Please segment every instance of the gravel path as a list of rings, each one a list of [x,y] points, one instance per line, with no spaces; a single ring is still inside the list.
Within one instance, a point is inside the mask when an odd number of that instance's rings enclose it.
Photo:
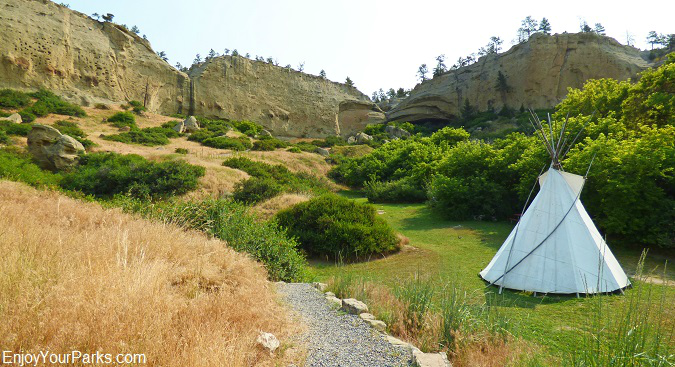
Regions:
[[[307,332],[299,337],[299,342],[304,343],[308,349],[308,356],[305,367],[388,367],[409,366],[413,363],[410,351],[403,348],[393,346],[386,341],[382,335],[373,329],[357,316],[343,313],[331,307],[324,298],[323,294],[309,284],[303,283],[278,283],[277,289],[284,299],[305,321],[308,327]]]

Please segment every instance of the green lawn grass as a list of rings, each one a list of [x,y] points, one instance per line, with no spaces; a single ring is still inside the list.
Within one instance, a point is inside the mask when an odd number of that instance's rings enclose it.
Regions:
[[[394,287],[403,280],[415,274],[437,280],[439,287],[447,284],[484,293],[486,302],[496,302],[500,309],[510,320],[512,333],[542,347],[542,351],[547,355],[558,357],[578,346],[592,322],[593,315],[600,300],[606,312],[614,312],[627,302],[628,295],[636,289],[626,289],[626,295],[607,295],[596,297],[549,296],[535,297],[525,292],[515,292],[506,290],[496,298],[487,296],[497,292],[497,287],[489,287],[478,277],[478,273],[487,265],[515,224],[504,222],[454,222],[445,220],[422,204],[375,204],[377,208],[393,228],[410,239],[409,246],[397,254],[366,262],[350,264],[339,264],[317,261],[311,261],[312,269],[318,280],[348,275]],[[675,286],[665,287],[649,283],[641,283],[643,289],[655,292],[653,303],[663,292],[666,300],[665,319],[671,335],[675,317]],[[614,253],[628,274],[633,274],[640,255],[639,251],[616,249]],[[654,255],[646,258],[644,270],[662,279],[666,255]],[[675,271],[668,269],[665,276],[671,285],[675,284]],[[345,192],[341,194],[359,201],[365,201],[358,193]],[[675,342],[671,340],[670,345],[675,351]]]

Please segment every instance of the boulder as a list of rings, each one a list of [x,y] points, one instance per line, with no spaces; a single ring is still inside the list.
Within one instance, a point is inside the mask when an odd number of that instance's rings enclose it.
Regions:
[[[364,320],[374,320],[376,319],[374,315],[373,315],[369,313],[365,312],[360,314],[359,313],[359,317]]]
[[[333,296],[327,296],[326,299],[329,304],[330,305],[336,307],[334,308],[338,308],[342,306],[342,300]]]
[[[385,131],[391,139],[396,139],[404,137],[409,137],[411,136],[410,132],[407,131],[399,127],[395,126],[385,126]]]
[[[271,137],[273,136],[271,132],[265,129],[264,129],[257,135],[260,137]]]
[[[342,299],[342,308],[345,312],[356,315],[360,315],[362,313],[368,312],[368,308],[366,304],[362,302],[355,299],[349,298],[351,299]]]
[[[355,137],[354,136],[350,136],[349,138],[348,136],[347,143],[350,144],[355,144],[357,142]]]
[[[79,154],[85,151],[85,148],[76,140],[70,136],[61,134],[58,130],[50,126],[34,124],[27,138],[28,151],[35,159],[42,168],[53,170],[64,170],[74,166],[79,162]]]
[[[363,130],[367,125],[381,123],[385,122],[385,114],[377,105],[369,101],[359,100],[345,100],[340,103],[337,118],[337,125],[339,132],[342,136],[348,136]]]
[[[452,367],[445,353],[425,353],[416,348],[413,348],[413,364],[420,367]]]
[[[355,135],[356,142],[359,144],[364,144],[369,141],[373,141],[373,137],[369,135],[362,132],[360,132]]]
[[[332,292],[325,292],[325,297],[335,297],[335,294]]]
[[[129,126],[123,126],[119,128],[119,131],[122,132],[127,132],[131,130],[131,127]]]
[[[319,147],[318,146],[315,150],[315,153],[317,153],[322,156],[326,157],[330,156],[330,151],[327,149]]]
[[[382,321],[374,319],[365,319],[364,322],[365,322],[371,327],[378,331],[382,332],[386,332],[386,325],[387,324]]]
[[[321,292],[324,292],[327,286],[325,283],[315,282],[311,284],[313,287]]]
[[[186,134],[187,133],[192,133],[197,131],[201,129],[200,128],[196,119],[194,116],[190,116],[185,120],[183,122]]]
[[[257,336],[257,341],[260,345],[271,353],[273,353],[280,345],[279,341],[273,334],[261,331],[258,337]]]
[[[0,118],[0,120],[10,121],[15,123],[19,123],[19,124],[23,122],[21,115],[17,114],[19,113],[14,113],[7,117]]]
[[[185,124],[183,121],[179,121],[173,128],[173,130],[174,130],[180,134],[185,133]]]

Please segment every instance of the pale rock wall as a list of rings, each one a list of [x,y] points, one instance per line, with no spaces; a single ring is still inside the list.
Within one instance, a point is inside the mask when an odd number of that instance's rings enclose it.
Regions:
[[[369,99],[355,88],[314,76],[266,63],[252,60],[239,56],[221,56],[209,60],[188,72],[193,84],[194,114],[214,118],[225,118],[235,120],[247,119],[262,125],[276,136],[295,137],[322,137],[339,134],[345,136],[361,130],[368,121],[363,121],[359,124],[352,121],[339,121],[340,103],[350,101],[369,103]],[[380,122],[385,119],[381,116]]]
[[[491,105],[497,112],[505,105],[516,109],[522,106],[529,108],[549,108],[554,106],[566,96],[568,87],[581,88],[587,79],[608,78],[623,80],[636,77],[637,73],[651,65],[640,56],[638,49],[622,45],[612,38],[589,33],[547,35],[538,33],[532,36],[528,42],[514,46],[504,53],[482,57],[476,63],[447,73],[417,85],[411,92],[410,96],[399,103],[387,112],[387,120],[407,121],[452,120],[460,114],[460,110],[466,99],[481,111],[486,111]],[[499,70],[505,75],[511,92],[501,94],[496,87]]]
[[[150,111],[167,114],[180,112],[187,101],[189,81],[187,75],[178,71],[159,58],[145,40],[115,24],[95,21],[87,16],[46,0],[0,0],[0,88],[12,88],[26,91],[46,88],[74,102],[87,105],[97,102],[114,102],[137,100],[144,102]]]

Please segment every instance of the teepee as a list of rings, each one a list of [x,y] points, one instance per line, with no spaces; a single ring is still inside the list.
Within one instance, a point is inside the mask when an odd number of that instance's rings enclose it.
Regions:
[[[621,290],[631,284],[629,280],[592,221],[579,199],[586,178],[563,171],[560,162],[573,144],[576,138],[569,144],[563,139],[566,121],[556,142],[549,115],[549,136],[536,116],[532,114],[534,118],[532,122],[552,158],[550,169],[538,178],[540,190],[517,224],[496,254],[480,275],[485,281],[503,288],[544,293],[571,294],[588,294],[610,292]]]

